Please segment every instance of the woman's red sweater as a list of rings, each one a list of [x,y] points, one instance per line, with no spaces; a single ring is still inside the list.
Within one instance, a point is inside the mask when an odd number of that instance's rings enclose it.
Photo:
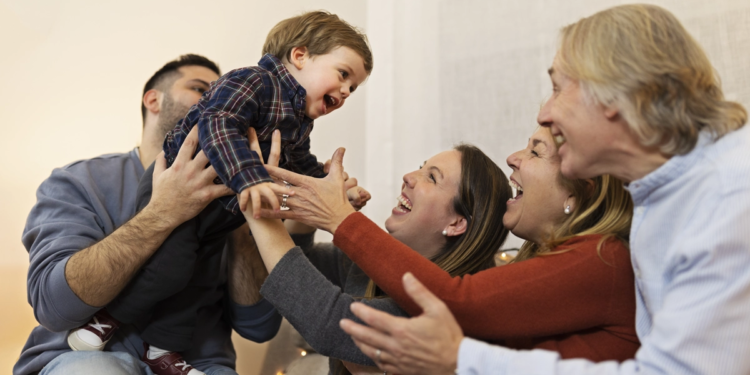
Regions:
[[[438,266],[386,233],[360,212],[347,217],[336,230],[333,243],[342,250],[385,292],[412,316],[420,314],[421,310],[404,291],[401,277],[409,271],[447,305],[462,328],[465,335],[516,349],[546,349],[559,352],[563,358],[586,358],[594,361],[613,360],[621,361],[632,358],[640,345],[635,330],[635,297],[634,278],[628,249],[618,240],[607,240],[598,252],[601,235],[580,236],[567,242],[555,249],[568,251],[493,268],[461,277],[452,277]]]

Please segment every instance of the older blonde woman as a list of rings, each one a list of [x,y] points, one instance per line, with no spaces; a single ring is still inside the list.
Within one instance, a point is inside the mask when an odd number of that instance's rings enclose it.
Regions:
[[[488,345],[464,338],[440,303],[430,297],[413,282],[408,283],[429,313],[410,321],[395,321],[356,306],[360,316],[379,330],[345,324],[347,331],[374,356],[376,352],[389,362],[384,368],[404,374],[424,373],[450,373],[493,374],[524,373],[551,374],[750,374],[750,183],[750,129],[746,127],[747,113],[741,105],[725,100],[714,70],[704,52],[670,12],[653,5],[625,5],[606,10],[563,28],[559,50],[549,71],[554,92],[539,114],[538,123],[549,128],[559,144],[563,173],[568,177],[584,178],[609,173],[625,181],[634,201],[635,211],[630,238],[637,293],[637,329],[642,345],[635,359],[619,364],[561,360],[557,353],[544,351],[522,352]],[[408,337],[411,332],[427,332],[433,326],[432,336]]]

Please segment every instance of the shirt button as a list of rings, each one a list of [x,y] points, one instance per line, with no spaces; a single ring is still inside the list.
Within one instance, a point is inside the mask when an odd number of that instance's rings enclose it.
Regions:
[[[643,214],[644,208],[642,207],[637,207],[635,211],[635,214],[639,216]]]

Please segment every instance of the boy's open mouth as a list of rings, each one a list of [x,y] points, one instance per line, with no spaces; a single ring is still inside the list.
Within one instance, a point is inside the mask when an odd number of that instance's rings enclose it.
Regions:
[[[340,101],[336,98],[329,95],[324,95],[324,101],[327,107],[335,107],[339,102]]]

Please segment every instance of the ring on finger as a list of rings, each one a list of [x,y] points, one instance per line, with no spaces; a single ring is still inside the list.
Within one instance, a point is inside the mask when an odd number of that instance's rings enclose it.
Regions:
[[[287,194],[283,194],[282,196],[282,200],[281,207],[280,205],[281,210],[287,210],[291,209],[285,204],[287,204],[287,200],[289,197],[289,195]]]
[[[380,362],[381,361],[381,357],[380,359],[382,353],[381,349],[377,349],[375,354],[376,360],[376,362]]]
[[[288,182],[284,180],[282,180],[282,181],[287,189],[290,189],[292,185]]]

